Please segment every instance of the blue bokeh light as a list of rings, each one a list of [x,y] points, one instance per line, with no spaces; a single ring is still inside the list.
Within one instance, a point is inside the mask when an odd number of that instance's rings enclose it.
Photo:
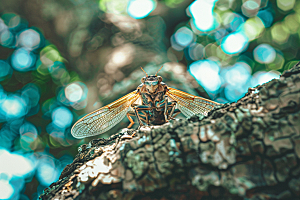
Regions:
[[[257,85],[261,85],[272,80],[273,79],[278,79],[280,77],[280,73],[276,71],[268,71],[270,72],[263,71],[260,71],[256,72],[253,76],[251,80],[251,85],[252,87],[256,87]]]
[[[66,71],[64,63],[59,61],[54,61],[53,64],[49,65],[48,64],[48,69],[51,74],[51,76],[55,79],[61,79],[61,78]]]
[[[180,46],[185,47],[189,45],[193,40],[194,39],[194,35],[192,31],[189,28],[185,27],[181,27],[181,28],[177,30],[174,36],[175,38],[175,40]]]
[[[270,63],[274,61],[276,56],[276,52],[274,48],[268,44],[260,44],[255,48],[253,53],[254,57],[257,62],[266,64]]]
[[[1,32],[0,33],[0,44],[5,47],[13,47],[15,42],[14,36],[12,32],[8,29],[6,29]]]
[[[59,174],[60,172],[56,167],[54,158],[49,156],[42,156],[38,161],[37,170],[36,174],[37,178],[42,185],[47,186],[48,186],[55,181],[58,180]]]
[[[199,1],[194,1],[189,7],[189,11],[191,14],[193,18],[193,23],[197,29],[203,32],[206,32],[215,29],[218,25],[217,21],[215,20],[213,11],[215,4],[216,0],[207,1],[205,0],[197,0]]]
[[[236,13],[232,13],[230,16],[231,20],[232,19],[229,24],[229,30],[232,31],[236,31],[240,26],[240,25],[244,23],[245,21],[244,17],[243,17],[240,15]]]
[[[20,135],[24,135],[29,132],[35,135],[36,137],[38,133],[36,128],[33,124],[29,122],[25,122],[25,123],[21,125],[20,130],[19,128]]]
[[[1,103],[0,101],[0,115],[4,116],[7,120],[9,119],[18,118],[23,116],[27,113],[27,109],[25,101],[20,97],[16,95],[9,95],[11,96],[7,96]]]
[[[193,75],[196,79],[204,88],[210,92],[214,93],[215,92],[220,88],[221,84],[220,74],[219,73],[220,69],[219,65],[215,62],[210,60],[200,60],[202,61],[197,61],[192,63],[189,67],[189,71],[191,75]]]
[[[27,150],[28,146],[31,143],[37,138],[38,132],[35,126],[32,124],[28,122],[25,122],[20,128],[19,130],[20,136],[21,141],[25,143],[25,144],[22,143],[24,148]]]
[[[246,1],[244,4],[247,8],[252,9],[258,9],[259,8],[259,4],[257,2],[253,1]]]
[[[7,96],[2,86],[1,85],[0,83],[0,103],[1,103],[5,100]]]
[[[73,105],[71,104],[74,102],[70,102],[68,98],[66,97],[67,93],[65,92],[65,88],[60,88],[57,94],[57,97],[56,97],[58,101],[67,106]]]
[[[4,30],[8,29],[8,28],[4,21],[0,18],[0,32],[4,31]]]
[[[49,132],[50,136],[59,141],[62,141],[60,140],[65,138],[65,133],[62,129],[58,129],[52,126],[52,124],[49,124],[47,127],[47,132]]]
[[[251,67],[247,64],[243,62],[237,62],[237,63],[232,66],[233,67],[223,69],[221,75],[223,75],[224,78],[226,82],[227,83],[233,86],[238,87],[242,87],[248,80],[251,76]],[[245,91],[246,93],[246,90]]]
[[[0,81],[4,80],[7,76],[12,74],[12,69],[9,64],[5,61],[4,60],[0,60]]]
[[[21,30],[22,29],[26,28],[28,24],[25,20],[22,20],[22,18],[20,16],[13,13],[6,13],[1,16],[1,17],[4,21],[7,26],[10,30],[13,30],[13,32],[17,32]]]
[[[40,34],[36,31],[32,29],[28,29],[21,32],[18,37],[18,45],[25,48],[25,49],[32,50],[38,48],[40,45],[41,39]]]
[[[145,18],[147,16],[154,10],[156,6],[156,2],[153,0],[130,0],[128,4],[127,11],[127,12],[132,18],[139,19]]]
[[[227,99],[231,102],[232,102],[236,101],[244,96],[247,91],[247,88],[249,87],[236,87],[232,85],[227,85],[224,90],[225,95],[226,99]]]
[[[184,49],[186,47],[183,47],[177,43],[174,35],[172,35],[170,39],[171,44],[172,48],[176,50],[176,51],[180,51]]]
[[[264,24],[264,25],[266,28],[271,26],[273,22],[274,18],[272,14],[269,10],[262,10],[258,12],[257,16],[261,19]]]
[[[242,12],[245,16],[250,18],[251,17],[255,16],[256,15],[258,11],[260,6],[258,2],[251,0],[247,0],[249,1],[244,1],[244,4],[243,2],[241,9],[242,7]]]
[[[247,91],[248,87],[250,87],[249,82],[250,82],[251,74],[251,68],[247,63],[243,62],[238,62],[231,67],[230,67],[222,69],[221,74],[224,80],[225,89],[224,90],[225,97],[231,102],[235,101],[241,98]]]
[[[32,66],[34,65],[36,57],[34,54],[27,50],[23,48],[18,48],[12,55],[11,60],[12,66],[15,70],[20,71],[28,71],[32,70]]]
[[[87,90],[88,90],[85,84],[81,82],[76,82],[69,84],[64,90],[66,98],[72,103],[79,102],[86,99],[87,95]]]
[[[0,131],[0,146],[1,148],[10,149],[12,148],[14,144],[14,140],[17,138],[19,134],[16,133],[11,131],[7,126],[3,126]]]
[[[32,107],[37,106],[39,102],[40,98],[40,93],[39,89],[35,84],[31,83],[28,84],[22,88],[22,92],[21,94],[22,98],[27,100],[26,104]]]
[[[205,54],[205,48],[202,44],[194,43],[190,45],[189,44],[188,51],[188,57],[189,55],[190,59],[195,60],[199,60],[203,58]]]
[[[82,82],[78,81],[74,82],[69,84],[65,87],[60,88],[57,93],[57,101],[61,103],[66,106],[72,106],[74,109],[79,110],[80,110],[86,107],[87,103],[87,99],[88,89],[86,85]]]
[[[239,31],[240,32],[237,32],[230,34],[223,39],[221,45],[222,50],[226,53],[229,54],[234,54],[239,53],[246,49],[247,46],[249,41],[247,37],[243,32]]]
[[[70,110],[65,107],[61,107],[63,106],[56,108],[53,110],[52,117],[53,123],[58,127],[62,128],[66,128],[70,126],[72,122],[73,118],[73,116]]]
[[[70,130],[68,127],[67,129],[59,127],[53,123],[51,123],[47,125],[46,130],[49,135],[50,143],[55,146],[59,144],[59,145],[64,146],[69,146],[73,143],[69,139],[73,140],[72,136],[70,136]]]

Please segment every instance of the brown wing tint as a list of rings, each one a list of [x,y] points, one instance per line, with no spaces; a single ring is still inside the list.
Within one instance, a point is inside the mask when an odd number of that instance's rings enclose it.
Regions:
[[[140,95],[136,90],[115,101],[101,108],[90,113],[77,121],[73,126],[71,132],[74,137],[79,139],[104,133],[110,129],[122,120],[130,109],[131,104],[135,102],[140,96]]]
[[[176,101],[179,109],[186,117],[190,117],[196,114],[201,114],[207,116],[207,113],[211,110],[217,105],[221,105],[219,103],[203,98],[189,94],[173,88],[168,87],[168,91],[166,93],[172,100]]]

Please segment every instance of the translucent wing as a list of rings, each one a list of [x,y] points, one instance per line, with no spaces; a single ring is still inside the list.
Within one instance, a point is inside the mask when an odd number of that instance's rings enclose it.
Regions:
[[[196,114],[201,114],[207,116],[207,113],[211,110],[217,105],[221,105],[219,103],[203,98],[189,94],[173,88],[168,87],[168,91],[166,93],[172,100],[176,101],[179,109],[186,117],[190,117]]]
[[[110,129],[123,119],[126,115],[126,114],[130,109],[131,104],[135,102],[141,95],[136,91],[134,91],[117,100],[101,108],[90,113],[77,121],[73,126],[71,132],[74,137],[79,139],[104,133],[105,132]]]

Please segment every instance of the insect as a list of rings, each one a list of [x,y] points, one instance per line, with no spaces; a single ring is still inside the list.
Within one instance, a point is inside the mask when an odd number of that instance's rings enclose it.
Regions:
[[[162,80],[162,77],[157,75],[161,68],[156,73],[155,75],[149,75],[141,68],[145,72],[146,76],[141,79],[141,83],[136,90],[109,104],[88,114],[76,122],[73,126],[71,132],[74,137],[79,139],[104,133],[121,121],[126,115],[130,122],[127,128],[131,128],[134,123],[132,117],[135,116],[138,120],[140,126],[161,125],[176,117],[181,111],[187,118],[199,113],[206,116],[209,111],[213,109],[216,105],[220,105],[219,103],[200,97],[192,95],[170,87],[165,84]]]

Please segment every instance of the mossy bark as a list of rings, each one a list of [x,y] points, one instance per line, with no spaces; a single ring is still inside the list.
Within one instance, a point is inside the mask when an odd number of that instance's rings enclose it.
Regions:
[[[196,117],[186,120],[173,121],[158,128],[140,131],[133,139],[122,139],[122,133],[115,134],[108,139],[92,140],[89,144],[80,146],[78,154],[72,163],[65,168],[58,181],[45,190],[40,199],[156,199],[287,199],[300,199],[300,62],[295,66],[282,74],[280,79],[273,80],[261,86],[249,89],[246,95],[235,103],[225,104],[209,113],[209,116],[201,120]]]

